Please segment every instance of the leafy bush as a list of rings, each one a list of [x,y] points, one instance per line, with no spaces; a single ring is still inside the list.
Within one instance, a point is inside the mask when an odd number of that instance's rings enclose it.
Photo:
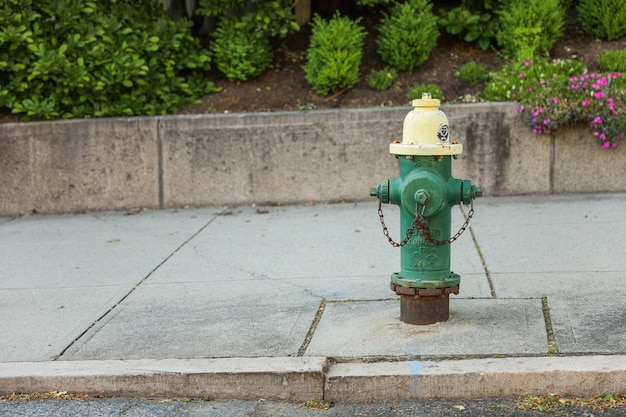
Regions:
[[[384,16],[380,23],[377,41],[378,51],[384,62],[400,70],[410,71],[424,64],[437,43],[439,32],[436,19],[431,10],[432,6],[429,0],[409,0],[405,3],[398,3],[391,10],[391,14]]]
[[[162,114],[176,110],[181,105],[195,100],[198,96],[216,90],[212,83],[206,81],[201,72],[209,69],[210,56],[189,33],[190,23],[184,20],[173,22],[156,2],[147,0],[130,0],[111,2],[68,0],[6,0],[0,12],[0,107],[25,116],[23,120],[87,117],[147,115]]]
[[[550,63],[545,59],[538,58],[533,61],[529,60],[521,61],[514,61],[504,65],[499,71],[490,74],[490,81],[485,87],[481,94],[482,99],[489,101],[522,101],[532,94],[535,88],[544,80],[557,78],[566,79],[572,76],[585,72],[586,68],[582,62],[574,60],[562,60]]]
[[[449,33],[453,35],[457,35],[466,42],[475,42],[476,46],[482,49],[488,49],[496,35],[496,24],[490,13],[472,12],[463,6],[459,6],[447,12],[444,9],[439,11],[440,17],[437,22],[441,26]]]
[[[479,84],[477,83],[488,81],[490,76],[487,68],[485,65],[479,64],[474,61],[469,61],[461,66],[458,71],[454,72],[454,77],[460,80],[468,83],[474,85]]]
[[[622,0],[580,0],[577,10],[581,20],[583,30],[592,37],[607,40],[612,40],[620,38],[626,35],[626,3]]]
[[[268,39],[275,37],[283,38],[292,32],[299,31],[299,26],[295,21],[295,16],[292,10],[294,3],[290,0],[260,1],[238,0],[199,0],[196,14],[207,16],[215,19],[220,22],[213,36],[214,40],[210,47],[217,63],[218,69],[233,81],[242,81],[257,77],[263,73],[272,61],[273,55]]]
[[[237,20],[243,30],[261,37],[279,37],[284,38],[287,34],[299,30],[299,26],[295,21],[295,16],[292,10],[293,4],[292,0],[257,1],[241,0],[199,0],[196,13],[201,15],[218,18],[225,18]]]
[[[373,89],[381,91],[388,89],[392,86],[397,77],[397,72],[395,69],[387,67],[381,70],[373,70],[371,71],[367,80],[368,86]]]
[[[547,53],[562,35],[565,16],[565,12],[558,0],[512,0],[500,15],[500,28],[497,35],[498,44],[503,47],[505,56],[522,60],[529,59]]]
[[[356,5],[373,7],[375,6],[384,5],[391,3],[395,0],[355,0]]]
[[[621,73],[595,74],[582,73],[578,76],[549,79],[532,89],[532,94],[528,96],[521,102],[518,110],[522,117],[536,134],[546,135],[553,134],[563,123],[582,122],[588,124],[592,133],[599,141],[603,149],[616,147],[619,140],[626,136],[626,101],[625,90],[626,84]]]
[[[443,101],[444,97],[443,93],[441,89],[438,85],[434,84],[420,84],[414,86],[409,90],[408,95],[409,100],[421,99],[423,93],[431,93],[433,99],[438,99]]]
[[[312,22],[312,32],[309,46],[307,50],[307,62],[304,67],[306,79],[312,86],[314,90],[321,94],[329,94],[339,90],[353,87],[358,81],[365,33],[364,29],[358,25],[358,21],[353,21],[336,13],[330,21],[323,20],[319,15],[315,15]]]
[[[273,53],[269,41],[264,37],[259,37],[249,31],[243,30],[241,23],[235,20],[229,19],[223,19],[214,34],[215,39],[211,44],[211,48],[217,68],[231,81],[244,81],[261,75],[267,68],[272,61],[273,57]]]
[[[598,57],[597,62],[600,68],[605,71],[622,72],[626,72],[626,50],[613,50],[611,51],[605,51]]]

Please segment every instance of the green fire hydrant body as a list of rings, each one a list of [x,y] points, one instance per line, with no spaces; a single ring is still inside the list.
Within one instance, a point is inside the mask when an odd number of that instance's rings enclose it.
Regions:
[[[414,109],[405,118],[403,130],[403,140],[390,144],[390,153],[399,159],[400,176],[389,180],[383,180],[370,194],[379,198],[380,203],[397,204],[400,208],[400,229],[404,240],[398,244],[389,237],[380,206],[379,213],[385,234],[393,245],[401,248],[401,270],[391,276],[391,289],[401,297],[401,321],[413,324],[430,324],[449,319],[449,295],[459,293],[460,276],[450,271],[450,244],[467,228],[467,221],[455,236],[451,238],[451,207],[461,204],[471,204],[474,198],[482,195],[482,190],[469,181],[453,178],[451,172],[451,160],[462,152],[462,145],[456,142],[450,142],[448,120],[439,107],[440,101],[431,98],[428,93],[421,99],[413,100]]]

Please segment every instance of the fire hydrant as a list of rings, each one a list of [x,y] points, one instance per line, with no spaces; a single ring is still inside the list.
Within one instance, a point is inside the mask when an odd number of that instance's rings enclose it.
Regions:
[[[451,172],[451,159],[462,153],[462,145],[455,141],[451,142],[447,116],[439,109],[440,100],[431,98],[430,93],[424,93],[422,98],[411,101],[414,108],[404,119],[402,142],[396,141],[390,144],[390,153],[399,159],[400,177],[382,181],[377,187],[371,189],[370,195],[379,199],[378,213],[383,227],[383,232],[393,246],[401,248],[401,271],[391,275],[391,288],[401,299],[401,319],[404,323],[423,325],[449,320],[449,295],[459,293],[460,276],[450,271],[450,244],[458,238],[468,226],[473,212],[473,199],[482,195],[482,190],[469,181],[453,178]],[[381,203],[391,203],[400,206],[400,231],[405,236],[401,242],[396,242],[391,238],[384,221]],[[455,235],[451,237],[451,207],[460,204],[471,205],[465,222]]]

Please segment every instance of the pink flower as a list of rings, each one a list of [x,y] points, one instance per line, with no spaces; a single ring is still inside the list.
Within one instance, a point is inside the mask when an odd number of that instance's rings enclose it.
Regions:
[[[605,141],[602,145],[602,149],[607,149],[611,146],[609,141]]]
[[[530,67],[531,65],[531,61],[527,60],[525,60],[523,64],[526,67]]]
[[[603,122],[602,118],[600,116],[596,116],[591,122],[591,124],[602,124]]]
[[[594,93],[594,97],[599,100],[600,99],[604,97],[604,93],[600,91]]]
[[[558,104],[559,101],[557,97],[554,97],[553,96],[552,101],[554,104]]]
[[[586,106],[590,104],[591,104],[591,100],[583,100],[581,104],[583,105],[581,106]]]
[[[528,87],[527,90],[528,92],[532,92],[533,91],[532,87]]]
[[[523,78],[524,76],[524,74],[523,73],[519,73],[518,76],[519,78]]]

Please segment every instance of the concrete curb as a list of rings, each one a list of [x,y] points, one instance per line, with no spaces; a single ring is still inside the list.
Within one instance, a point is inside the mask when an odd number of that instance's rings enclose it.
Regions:
[[[497,398],[554,393],[573,396],[591,396],[623,391],[626,386],[626,356],[588,356],[584,357],[534,357],[437,361],[387,362],[364,364],[338,364],[330,368],[326,378],[325,399],[331,401],[352,401],[356,402],[394,400],[409,400],[439,398],[449,399],[458,398]]]
[[[323,398],[325,358],[312,357],[302,358],[275,358],[186,359],[77,361],[13,363],[0,363],[0,392],[48,392],[52,390],[91,393],[104,393],[111,396],[168,396],[206,397],[225,399],[253,399],[262,398],[279,400]]]
[[[320,400],[340,402],[365,402],[399,400],[473,398],[497,398],[554,393],[571,396],[591,396],[623,391],[626,386],[626,355],[608,356],[532,357],[362,363],[333,363],[323,357],[136,360],[120,361],[66,361],[31,363],[0,363],[0,393],[65,391],[89,393],[102,393],[112,396],[173,396],[206,397],[223,399]]]

